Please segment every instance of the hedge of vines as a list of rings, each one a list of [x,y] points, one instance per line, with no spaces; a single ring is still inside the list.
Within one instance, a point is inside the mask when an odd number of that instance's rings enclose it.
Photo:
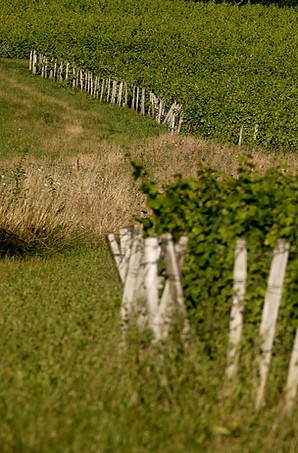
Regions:
[[[298,150],[298,62],[297,58],[298,40],[298,10],[293,8],[285,9],[255,5],[245,5],[240,8],[236,5],[187,2],[175,0],[57,0],[2,0],[0,15],[0,57],[28,58],[31,49],[36,49],[58,59],[68,60],[100,74],[153,89],[161,98],[182,103],[185,111],[184,130],[205,138],[212,138],[224,141],[237,142],[241,126],[244,125],[243,143]],[[257,123],[258,131],[254,139],[254,131]]]
[[[232,295],[232,276],[236,238],[243,238],[247,240],[248,256],[248,278],[245,311],[245,335],[250,344],[258,341],[258,331],[272,256],[273,250],[279,237],[290,242],[290,253],[280,311],[278,337],[275,345],[283,350],[291,347],[298,318],[298,208],[297,200],[298,178],[285,174],[277,169],[270,169],[264,174],[258,174],[249,161],[240,165],[238,178],[223,178],[213,170],[200,170],[196,179],[180,177],[161,191],[157,185],[144,171],[142,167],[135,164],[135,176],[142,177],[142,190],[147,196],[148,207],[152,210],[152,215],[143,221],[147,235],[158,234],[171,231],[176,240],[183,234],[188,234],[190,239],[183,275],[184,294],[191,319],[203,338],[212,344],[224,322],[224,331],[228,333],[228,324]],[[210,330],[210,320],[213,327]]]

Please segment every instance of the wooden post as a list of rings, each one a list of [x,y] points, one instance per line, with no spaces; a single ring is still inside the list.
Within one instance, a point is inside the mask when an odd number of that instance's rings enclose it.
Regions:
[[[104,97],[105,81],[106,80],[102,79],[101,91],[100,96],[100,101],[102,101]]]
[[[290,413],[293,407],[296,396],[297,398],[298,382],[298,328],[297,326],[291,357],[289,367],[287,380],[285,392],[285,412]]]
[[[175,308],[176,303],[175,296],[171,287],[171,280],[169,276],[169,277],[166,281],[164,289],[162,295],[159,308],[160,309],[161,327],[161,334],[163,339],[167,337],[172,320],[173,312]],[[186,252],[188,241],[188,236],[182,235],[175,247],[174,254],[175,252],[178,267],[179,277],[180,278],[181,273]],[[165,243],[163,243],[163,248],[164,254],[167,254],[167,250],[165,248]],[[164,242],[168,240],[166,235],[163,235]],[[171,238],[171,234],[167,237]],[[182,313],[184,309],[182,306]],[[173,254],[173,251],[169,252]]]
[[[163,121],[163,124],[171,124],[171,120],[172,116],[173,113],[175,108],[176,108],[176,102],[174,102],[170,108],[168,112]]]
[[[92,95],[93,85],[93,77],[91,72],[88,72],[88,92],[91,96]]]
[[[153,332],[156,341],[160,340],[161,336],[161,330],[159,308],[158,281],[158,267],[157,265],[160,253],[160,249],[157,237],[147,237],[144,242],[144,264],[145,268],[144,270],[145,274],[144,278],[145,288],[147,303],[147,307],[149,318],[149,325]]]
[[[45,78],[45,57],[43,57],[42,60],[41,75],[42,78]]]
[[[181,280],[181,271],[178,262],[174,245],[171,234],[164,234],[162,237],[162,247],[168,280],[165,289],[167,291],[160,305],[160,311],[163,315],[162,324],[162,334],[164,339],[167,336],[169,328],[169,317],[175,306],[178,308],[180,315],[184,318],[182,335],[185,336],[190,330],[188,321],[186,317],[186,310],[183,298],[183,292]],[[184,248],[184,254],[187,246],[187,236],[182,236],[182,245]]]
[[[124,106],[127,107],[128,103],[128,88],[127,83],[124,84],[125,92]]]
[[[108,240],[111,252],[114,259],[119,276],[122,282],[124,281],[121,274],[120,269],[121,262],[122,258],[122,255],[119,249],[119,247],[114,235],[112,233],[108,235]]]
[[[37,55],[36,51],[33,51],[32,62],[32,73],[35,75],[37,72]]]
[[[110,96],[111,82],[110,78],[108,79],[107,80],[107,95],[106,102],[109,102]]]
[[[131,109],[134,110],[135,108],[135,87],[133,86],[132,98]]]
[[[123,86],[123,82],[120,82],[118,97],[117,102],[118,106],[122,106],[122,100]]]
[[[72,88],[75,88],[76,84],[76,78],[75,80],[76,76],[76,70],[74,66],[73,69],[73,77],[72,84]]]
[[[116,100],[117,85],[117,81],[113,81],[112,88],[111,99],[111,103],[114,104],[115,104]]]
[[[259,127],[259,124],[256,124],[254,128],[253,140],[256,141],[257,139],[257,135]]]
[[[135,230],[133,235],[131,251],[129,260],[128,265],[127,272],[124,284],[122,301],[121,308],[121,326],[122,334],[125,334],[127,331],[132,311],[135,307],[136,302],[135,297],[137,278],[141,263],[142,253],[142,230]]]
[[[68,81],[69,75],[69,62],[67,62],[66,65],[65,76],[65,80]]]
[[[231,313],[230,318],[230,332],[229,339],[228,362],[228,366],[226,370],[226,375],[230,378],[234,378],[237,373],[239,358],[239,349],[242,335],[243,321],[244,301],[246,288],[247,268],[247,257],[246,240],[238,239],[236,243],[233,278],[233,296]]]
[[[242,125],[240,129],[239,137],[238,146],[240,147],[242,143],[243,139],[243,137],[244,125]]]
[[[279,239],[274,251],[266,293],[260,329],[260,333],[262,341],[259,371],[260,375],[260,383],[257,391],[256,404],[256,409],[258,410],[263,406],[266,383],[271,359],[275,329],[282,292],[282,287],[284,279],[289,252],[289,244],[285,240]]]
[[[136,89],[136,101],[135,110],[138,111],[139,109],[139,86],[137,86]]]
[[[141,115],[145,115],[145,88],[142,88],[141,101]]]
[[[119,266],[119,270],[120,276],[123,282],[124,282],[127,274],[127,269],[130,256],[131,252],[132,242],[132,232],[131,230],[127,228],[122,228],[124,229],[120,229],[120,239],[121,257],[121,261]]]
[[[32,72],[32,70],[33,64],[32,66],[33,60],[33,52],[31,49],[29,60],[29,67],[28,67],[30,72]]]

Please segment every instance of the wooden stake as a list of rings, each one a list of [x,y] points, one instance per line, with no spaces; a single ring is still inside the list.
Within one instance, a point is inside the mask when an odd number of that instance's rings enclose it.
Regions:
[[[125,92],[124,106],[127,107],[128,103],[128,88],[127,83],[124,84]]]
[[[111,82],[110,78],[108,79],[107,80],[107,95],[106,102],[109,102],[110,96]]]
[[[132,243],[131,252],[128,265],[126,278],[125,278],[122,301],[121,308],[121,330],[123,335],[127,332],[128,326],[130,319],[131,314],[136,305],[136,301],[135,297],[136,287],[138,272],[140,268],[142,255],[142,231],[138,230],[134,232]]]
[[[253,140],[256,141],[257,139],[257,135],[259,127],[259,124],[256,124],[254,129]]]
[[[243,322],[244,300],[246,288],[247,268],[247,259],[246,240],[238,239],[236,244],[234,265],[233,288],[233,296],[231,313],[230,318],[230,332],[229,339],[228,362],[228,366],[226,370],[226,375],[230,378],[234,378],[237,373],[239,358],[239,350],[242,334]]]
[[[73,74],[72,87],[75,88],[76,84],[76,70],[74,66],[73,69]]]
[[[31,49],[29,60],[29,71],[32,72],[33,64],[33,52]]]
[[[291,357],[289,367],[287,380],[285,394],[285,412],[289,414],[293,408],[294,402],[297,397],[298,389],[298,328],[297,326]]]
[[[37,72],[37,55],[36,51],[33,51],[32,62],[32,73],[35,75]]]
[[[172,284],[173,276],[168,275],[163,292],[161,299],[159,308],[160,312],[161,324],[161,334],[163,339],[167,337],[172,320],[173,312],[177,303],[175,289],[175,287],[173,292]],[[175,259],[177,263],[176,271],[179,278],[180,279],[183,264],[186,252],[188,241],[188,237],[184,234],[179,240],[178,244],[174,248]],[[167,246],[164,244],[170,239],[171,241],[171,235],[162,235],[162,241],[163,241],[162,245],[164,256],[168,255]],[[178,306],[183,315],[185,314],[184,301],[181,309],[178,304]],[[180,283],[181,288],[178,287],[178,293],[182,290],[181,281]],[[173,250],[170,250],[170,255],[174,256],[173,255]],[[168,263],[168,267],[172,268],[171,264]],[[186,330],[188,330],[188,325],[186,325]],[[174,272],[175,270],[175,263],[174,265]],[[182,296],[182,302],[183,300],[183,294]],[[169,246],[172,248],[172,245]]]
[[[145,239],[144,250],[144,258],[145,274],[144,278],[145,288],[147,303],[147,307],[149,318],[149,325],[153,332],[156,341],[160,340],[161,336],[161,327],[159,309],[158,280],[158,267],[157,265],[160,254],[160,249],[157,237],[149,237]]]
[[[260,384],[257,392],[256,405],[256,409],[259,410],[264,404],[264,397],[266,384],[271,358],[275,329],[282,292],[282,287],[284,279],[290,246],[285,240],[279,239],[274,251],[266,293],[260,329],[260,333],[262,340],[259,372],[260,374]]]
[[[122,100],[123,86],[123,82],[120,82],[118,97],[117,102],[118,106],[122,106]]]
[[[100,101],[102,101],[104,97],[105,82],[104,78],[102,81],[101,90],[100,97]]]
[[[133,87],[132,101],[131,105],[131,109],[134,110],[135,108],[135,87]]]
[[[108,240],[111,252],[114,259],[119,276],[121,281],[123,282],[124,280],[121,274],[120,269],[122,259],[122,255],[119,249],[119,247],[114,235],[112,233],[108,235]]]
[[[164,253],[164,259],[167,273],[169,281],[169,288],[172,300],[174,300],[179,309],[181,315],[186,316],[186,311],[183,298],[183,292],[181,280],[181,272],[179,267],[174,245],[171,234],[163,234],[162,237],[162,242]],[[182,240],[186,241],[186,237],[184,235]],[[186,327],[188,330],[188,323],[186,319],[185,321],[187,325]],[[186,251],[186,245],[183,241],[182,245],[184,245]]]
[[[69,75],[69,62],[66,63],[65,79],[67,81],[68,81]]]
[[[243,139],[243,137],[244,125],[242,125],[240,129],[239,137],[238,146],[240,147],[242,143]]]
[[[141,101],[141,115],[145,115],[145,88],[142,88]]]
[[[114,104],[115,104],[116,100],[117,85],[117,81],[113,81],[112,89],[111,98],[111,103]]]
[[[139,86],[137,86],[136,89],[136,103],[135,110],[138,111],[139,109]]]

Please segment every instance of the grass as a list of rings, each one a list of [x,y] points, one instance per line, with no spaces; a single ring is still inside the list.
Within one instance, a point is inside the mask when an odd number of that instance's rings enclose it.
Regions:
[[[37,256],[5,257],[0,260],[0,349],[0,452],[86,453],[205,452],[298,452],[297,429],[298,409],[297,404],[290,419],[280,418],[280,391],[271,380],[265,408],[257,415],[254,410],[255,369],[250,361],[244,364],[245,372],[236,388],[229,388],[223,378],[226,352],[226,331],[217,336],[219,354],[215,360],[210,360],[204,346],[197,337],[185,351],[175,333],[161,352],[150,347],[150,337],[131,331],[126,351],[120,351],[119,316],[121,288],[103,236],[133,221],[134,217],[146,214],[145,202],[131,178],[130,159],[139,159],[154,173],[161,184],[166,184],[178,173],[194,176],[199,164],[210,165],[228,174],[236,173],[237,157],[246,150],[210,142],[200,141],[190,136],[171,136],[150,121],[124,109],[99,104],[80,93],[28,74],[25,62],[2,60],[0,68],[0,141],[2,150],[0,160],[0,231],[9,232],[28,245],[31,252],[41,249],[52,252]],[[252,152],[258,168],[266,168],[278,160],[296,174],[298,163],[296,155],[271,155],[259,149]]]
[[[112,452],[215,452],[295,452],[297,448],[297,407],[291,419],[279,420],[276,396],[268,399],[268,406],[258,415],[253,410],[253,381],[249,378],[239,393],[234,394],[225,387],[222,375],[225,363],[225,355],[212,362],[208,360],[202,344],[196,339],[184,353],[179,341],[171,341],[165,346],[162,361],[160,354],[149,347],[146,337],[140,338],[132,332],[127,351],[119,352],[119,304],[120,288],[107,248],[103,245],[92,251],[75,251],[49,258],[5,259],[0,262],[1,281],[0,330],[1,357],[0,402],[0,439],[2,452],[69,452],[73,453]]]

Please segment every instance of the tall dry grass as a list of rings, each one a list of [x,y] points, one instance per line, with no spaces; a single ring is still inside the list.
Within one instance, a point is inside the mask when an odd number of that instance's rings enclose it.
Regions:
[[[9,161],[1,164],[0,185],[0,230],[15,235],[28,246],[39,247],[56,247],[86,238],[95,240],[129,222],[140,213],[140,206],[143,202],[142,196],[138,192],[129,174],[129,166],[125,161],[125,155],[115,152],[106,156],[86,155],[75,158],[66,158],[57,160],[24,158],[17,162]]]
[[[152,172],[161,186],[168,184],[178,173],[187,176],[195,176],[199,166],[204,165],[215,169],[227,175],[237,175],[238,158],[246,152],[238,148],[183,136],[178,137],[167,134],[160,137],[149,140],[141,146],[135,146],[128,154],[119,146],[114,145],[106,146],[105,152],[101,149],[98,154],[94,152],[74,156],[38,158],[26,155],[1,162],[0,181],[0,230],[15,235],[29,247],[56,247],[76,241],[97,240],[109,232],[115,231],[124,226],[147,214],[145,199],[132,179],[130,161],[136,159]],[[262,171],[272,166],[280,165],[297,174],[298,158],[294,155],[279,156],[259,150],[252,153],[253,159],[257,169]]]

